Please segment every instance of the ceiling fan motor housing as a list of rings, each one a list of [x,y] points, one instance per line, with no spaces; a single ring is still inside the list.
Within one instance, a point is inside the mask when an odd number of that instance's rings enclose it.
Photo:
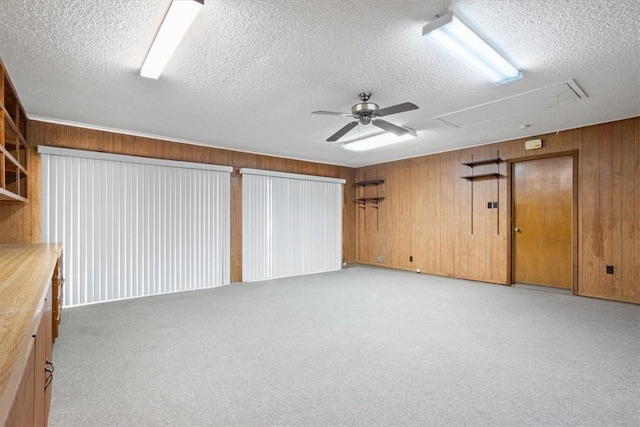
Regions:
[[[365,125],[370,123],[372,118],[376,116],[374,114],[379,108],[378,104],[373,103],[364,102],[354,105],[351,110],[354,117],[355,118],[359,119],[361,124]]]

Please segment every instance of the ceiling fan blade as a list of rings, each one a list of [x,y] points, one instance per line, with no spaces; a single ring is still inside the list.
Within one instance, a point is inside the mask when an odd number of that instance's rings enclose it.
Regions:
[[[380,117],[398,113],[414,110],[419,108],[418,106],[409,102],[400,104],[380,109],[376,111],[376,116],[380,116]]]
[[[392,133],[399,136],[409,133],[408,129],[401,127],[381,119],[376,119],[372,121],[372,124],[384,130]]]
[[[326,140],[328,142],[334,142],[338,140],[352,129],[358,125],[359,121],[355,121],[351,122],[346,125]]]
[[[312,114],[334,115],[337,115],[347,117],[353,117],[353,115],[349,113],[343,113],[327,111],[313,111]]]

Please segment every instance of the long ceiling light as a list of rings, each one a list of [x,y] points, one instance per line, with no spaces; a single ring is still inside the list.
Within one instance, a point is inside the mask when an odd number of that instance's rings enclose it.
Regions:
[[[346,141],[341,146],[342,148],[356,152],[365,151],[399,143],[417,137],[417,132],[413,129],[405,127],[409,132],[401,136],[397,136],[388,132],[379,132],[362,137]]]
[[[453,15],[452,11],[423,26],[422,34],[431,40],[452,55],[473,68],[492,82],[498,84],[520,78],[522,73],[461,21]]]
[[[204,0],[173,0],[161,25],[140,71],[141,76],[149,78],[158,79],[164,68],[194,20],[204,3]]]

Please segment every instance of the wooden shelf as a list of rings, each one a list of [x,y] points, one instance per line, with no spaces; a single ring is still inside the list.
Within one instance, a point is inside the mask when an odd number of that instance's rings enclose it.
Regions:
[[[367,203],[370,202],[371,204],[371,208],[376,209],[377,211],[379,201],[384,200],[384,197],[364,197],[360,198],[356,198],[354,202],[359,203],[359,208],[362,209],[366,209]]]
[[[16,194],[10,191],[0,188],[0,201],[3,202],[27,202],[27,199]]]
[[[4,65],[0,59],[0,202],[26,202],[28,198],[28,155],[29,145],[24,137],[27,125],[27,116]]]
[[[377,179],[375,180],[371,180],[356,182],[353,185],[354,187],[372,185],[376,185],[384,183],[385,181],[381,179]]]
[[[472,168],[476,166],[479,166],[491,164],[498,164],[504,161],[500,158],[492,158],[490,159],[482,160],[463,163],[461,164],[467,166],[468,166]]]
[[[386,197],[365,197],[363,198],[358,198],[354,200],[357,202],[377,201],[386,199],[384,198]]]
[[[462,165],[468,166],[473,170],[474,167],[496,164],[496,169],[499,170],[499,164],[504,160],[499,157],[495,157],[497,158],[493,158],[462,163]],[[470,181],[485,179],[490,179],[499,178],[505,176],[497,172],[474,174],[460,177]]]
[[[11,135],[16,139],[20,140],[21,143],[27,145],[27,143],[24,137],[24,132],[26,128],[21,131],[20,129],[13,119],[11,115],[3,105],[1,110],[4,112],[5,128],[5,132],[11,132]],[[23,128],[25,126],[20,126]]]
[[[483,179],[498,178],[505,176],[504,175],[497,173],[484,173],[486,174],[482,174],[466,176],[460,177],[471,181]]]

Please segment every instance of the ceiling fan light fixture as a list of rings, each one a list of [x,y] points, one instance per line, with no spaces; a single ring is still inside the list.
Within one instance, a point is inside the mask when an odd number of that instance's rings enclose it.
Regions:
[[[521,72],[452,13],[454,12],[449,12],[424,26],[422,34],[443,49],[481,74],[490,81],[496,84],[504,83],[521,77]]]
[[[140,71],[140,76],[157,80],[177,47],[195,19],[200,10],[204,4],[204,0],[173,0],[148,52],[144,62]]]
[[[417,137],[417,132],[413,129],[405,127],[408,131],[407,133],[401,136],[397,136],[391,133],[383,131],[352,139],[344,142],[341,146],[341,148],[356,152],[366,151],[407,141]]]

